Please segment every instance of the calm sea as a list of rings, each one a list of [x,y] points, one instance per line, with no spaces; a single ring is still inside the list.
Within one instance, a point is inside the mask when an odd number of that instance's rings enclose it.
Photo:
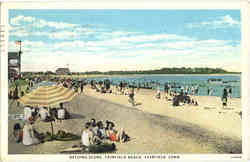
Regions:
[[[112,84],[118,84],[122,81],[124,81],[130,84],[132,84],[136,85],[139,83],[142,85],[148,82],[154,89],[159,85],[160,85],[160,89],[163,90],[164,88],[164,84],[167,82],[172,85],[175,83],[175,85],[179,86],[188,87],[193,87],[197,86],[199,88],[198,95],[201,96],[207,96],[208,94],[208,88],[209,88],[211,92],[211,96],[222,96],[222,94],[223,88],[227,88],[231,87],[232,89],[232,97],[236,98],[240,98],[241,96],[241,75],[187,75],[136,75],[128,75],[124,76],[102,77],[94,78],[90,78],[98,81],[106,79],[110,79],[112,82]],[[210,83],[209,84],[208,79],[221,79],[221,82],[214,82]]]

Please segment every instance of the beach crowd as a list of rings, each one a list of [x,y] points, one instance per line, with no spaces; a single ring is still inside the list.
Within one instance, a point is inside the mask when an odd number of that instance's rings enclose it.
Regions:
[[[199,105],[198,101],[194,98],[199,94],[199,86],[179,86],[165,82],[163,91],[161,91],[159,83],[154,88],[148,84],[130,84],[122,81],[118,84],[112,84],[112,81],[107,79],[99,81],[91,80],[76,80],[68,78],[54,78],[49,81],[56,83],[57,86],[62,86],[66,88],[73,89],[77,96],[84,92],[84,87],[87,86],[99,93],[122,95],[128,96],[128,102],[134,106],[139,105],[135,98],[136,94],[140,92],[140,89],[155,89],[155,99],[159,100],[161,99],[167,102],[172,102],[173,107],[181,106],[187,104],[197,106]],[[59,108],[47,107],[42,107],[25,105],[24,110],[24,124],[20,123],[15,123],[13,130],[16,142],[26,145],[32,145],[42,143],[48,140],[47,138],[50,134],[50,140],[53,139],[53,126],[52,129],[52,134],[47,132],[45,133],[39,133],[33,126],[38,119],[44,122],[61,122],[64,120],[70,119],[71,116],[69,111],[61,103]],[[114,122],[107,120],[105,122],[101,121],[97,121],[93,118],[82,125],[82,133],[80,136],[81,142],[80,146],[88,150],[90,146],[111,142],[118,142],[123,143],[128,141],[131,139],[123,128],[117,130]],[[14,100],[19,106],[18,99],[26,94],[31,92],[32,88],[43,81],[47,81],[46,78],[38,78],[29,78],[25,79],[25,86],[21,86],[13,82],[13,86],[9,90],[9,100]],[[232,88],[224,88],[221,98],[223,109],[227,106],[228,98],[232,98]],[[211,96],[212,89],[208,87],[207,93]],[[60,134],[64,131],[59,130],[58,134]],[[69,135],[76,136],[73,134],[67,134]]]

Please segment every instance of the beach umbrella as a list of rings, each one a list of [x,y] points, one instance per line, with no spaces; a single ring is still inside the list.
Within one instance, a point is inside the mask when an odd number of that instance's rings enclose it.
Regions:
[[[42,107],[46,106],[47,107],[57,107],[61,106],[58,104],[71,101],[75,95],[74,91],[71,89],[70,89],[60,86],[52,85],[54,86],[41,86],[34,90],[30,93],[26,94],[26,95],[19,99],[19,102],[25,105],[35,106]]]
[[[39,107],[60,107],[60,103],[63,103],[71,101],[75,95],[76,95],[72,89],[70,89],[60,86],[53,85],[51,86],[41,86],[19,99],[19,102],[23,104],[23,105],[27,105]],[[53,138],[53,125],[51,121],[52,136]]]

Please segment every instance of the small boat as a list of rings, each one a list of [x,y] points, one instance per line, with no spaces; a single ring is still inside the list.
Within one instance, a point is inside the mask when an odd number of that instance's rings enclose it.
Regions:
[[[237,80],[231,80],[227,81],[223,81],[223,83],[235,83],[240,81]]]
[[[208,79],[207,82],[211,84],[223,84],[223,80],[222,79],[210,78],[212,79]]]

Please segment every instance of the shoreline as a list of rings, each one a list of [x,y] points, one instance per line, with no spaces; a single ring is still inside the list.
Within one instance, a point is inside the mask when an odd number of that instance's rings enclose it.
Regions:
[[[112,75],[108,74],[90,74],[70,75],[55,75],[53,74],[48,76],[64,78],[66,78],[70,77],[71,78],[94,78],[111,77],[121,77],[136,76],[140,76],[138,77],[145,76],[241,76],[241,73],[230,74],[226,73],[223,74],[217,73],[213,74],[116,74]],[[36,76],[42,76],[44,75],[34,74]]]

